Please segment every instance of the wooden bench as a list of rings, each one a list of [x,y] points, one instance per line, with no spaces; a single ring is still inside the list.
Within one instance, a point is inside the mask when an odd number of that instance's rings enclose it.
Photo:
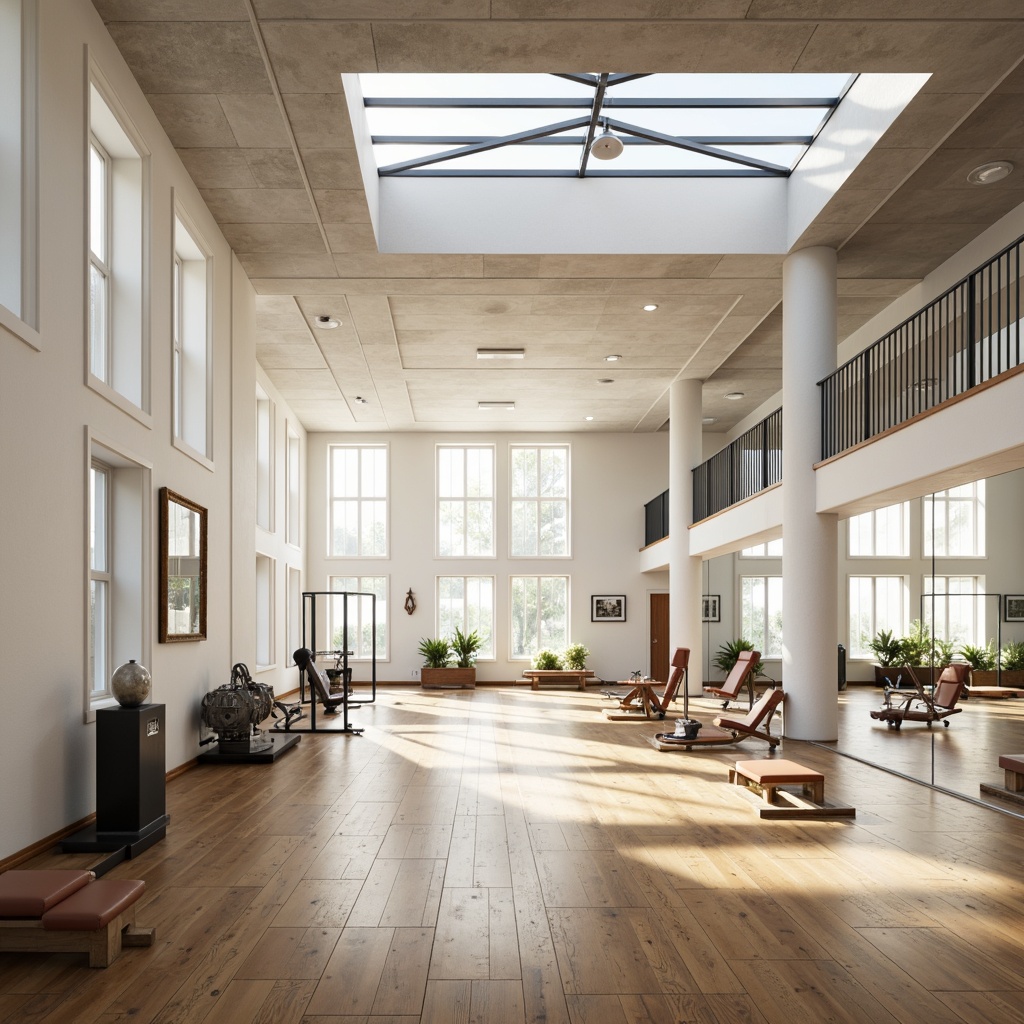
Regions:
[[[574,683],[579,691],[585,690],[588,680],[595,679],[596,675],[592,670],[575,670],[571,669],[549,670],[530,669],[522,671],[523,678],[531,683],[531,690],[539,690],[541,683],[555,683],[559,684]]]
[[[1001,755],[998,762],[1000,768],[1004,769],[1005,787],[1009,792],[1018,793],[1024,791],[1024,754],[1015,754],[1011,755]]]
[[[0,952],[86,952],[90,967],[106,967],[116,959],[123,946],[150,946],[154,940],[154,929],[137,929],[135,925],[135,905],[145,888],[145,882],[137,880],[96,879],[92,871],[68,870],[12,870],[0,875]]]
[[[758,804],[758,815],[764,819],[795,818],[850,818],[856,815],[855,808],[825,803],[823,774],[792,761],[771,758],[736,762],[735,767],[729,770],[729,783],[741,786],[748,791],[757,791],[763,799]],[[782,789],[786,785],[802,787],[799,794]]]
[[[1019,804],[1024,806],[1024,754],[999,755],[998,764],[1004,772],[1004,788],[981,782],[980,789],[982,794]]]
[[[774,804],[776,792],[780,786],[797,784],[801,785],[803,793],[819,804],[824,802],[824,775],[792,761],[786,760],[762,759],[736,762],[735,767],[729,771],[729,781],[734,784],[745,785],[752,783],[759,788],[765,801]]]

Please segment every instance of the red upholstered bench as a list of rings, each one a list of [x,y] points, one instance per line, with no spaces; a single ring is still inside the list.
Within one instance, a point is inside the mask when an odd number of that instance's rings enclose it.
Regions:
[[[122,945],[135,946],[152,945],[155,930],[135,928],[135,904],[145,888],[145,882],[136,880],[96,879],[92,872],[69,870],[13,870],[0,875],[0,952],[87,952],[90,967],[107,967],[120,953]]]

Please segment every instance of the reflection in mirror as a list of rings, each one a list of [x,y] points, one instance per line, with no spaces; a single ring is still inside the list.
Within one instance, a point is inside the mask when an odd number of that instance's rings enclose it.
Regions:
[[[207,510],[166,488],[160,490],[160,537],[159,642],[206,640],[207,528]]]

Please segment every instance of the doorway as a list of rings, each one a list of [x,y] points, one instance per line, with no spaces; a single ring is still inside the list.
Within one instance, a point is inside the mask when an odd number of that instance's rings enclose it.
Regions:
[[[669,593],[649,593],[649,612],[650,634],[649,653],[650,675],[655,680],[666,682],[668,678],[670,654],[669,649]]]

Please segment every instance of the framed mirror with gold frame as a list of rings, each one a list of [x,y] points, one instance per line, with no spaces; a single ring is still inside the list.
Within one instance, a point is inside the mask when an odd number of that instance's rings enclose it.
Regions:
[[[165,487],[160,489],[159,520],[160,539],[159,548],[159,591],[158,598],[159,642],[179,642],[205,640],[207,636],[207,509]]]

